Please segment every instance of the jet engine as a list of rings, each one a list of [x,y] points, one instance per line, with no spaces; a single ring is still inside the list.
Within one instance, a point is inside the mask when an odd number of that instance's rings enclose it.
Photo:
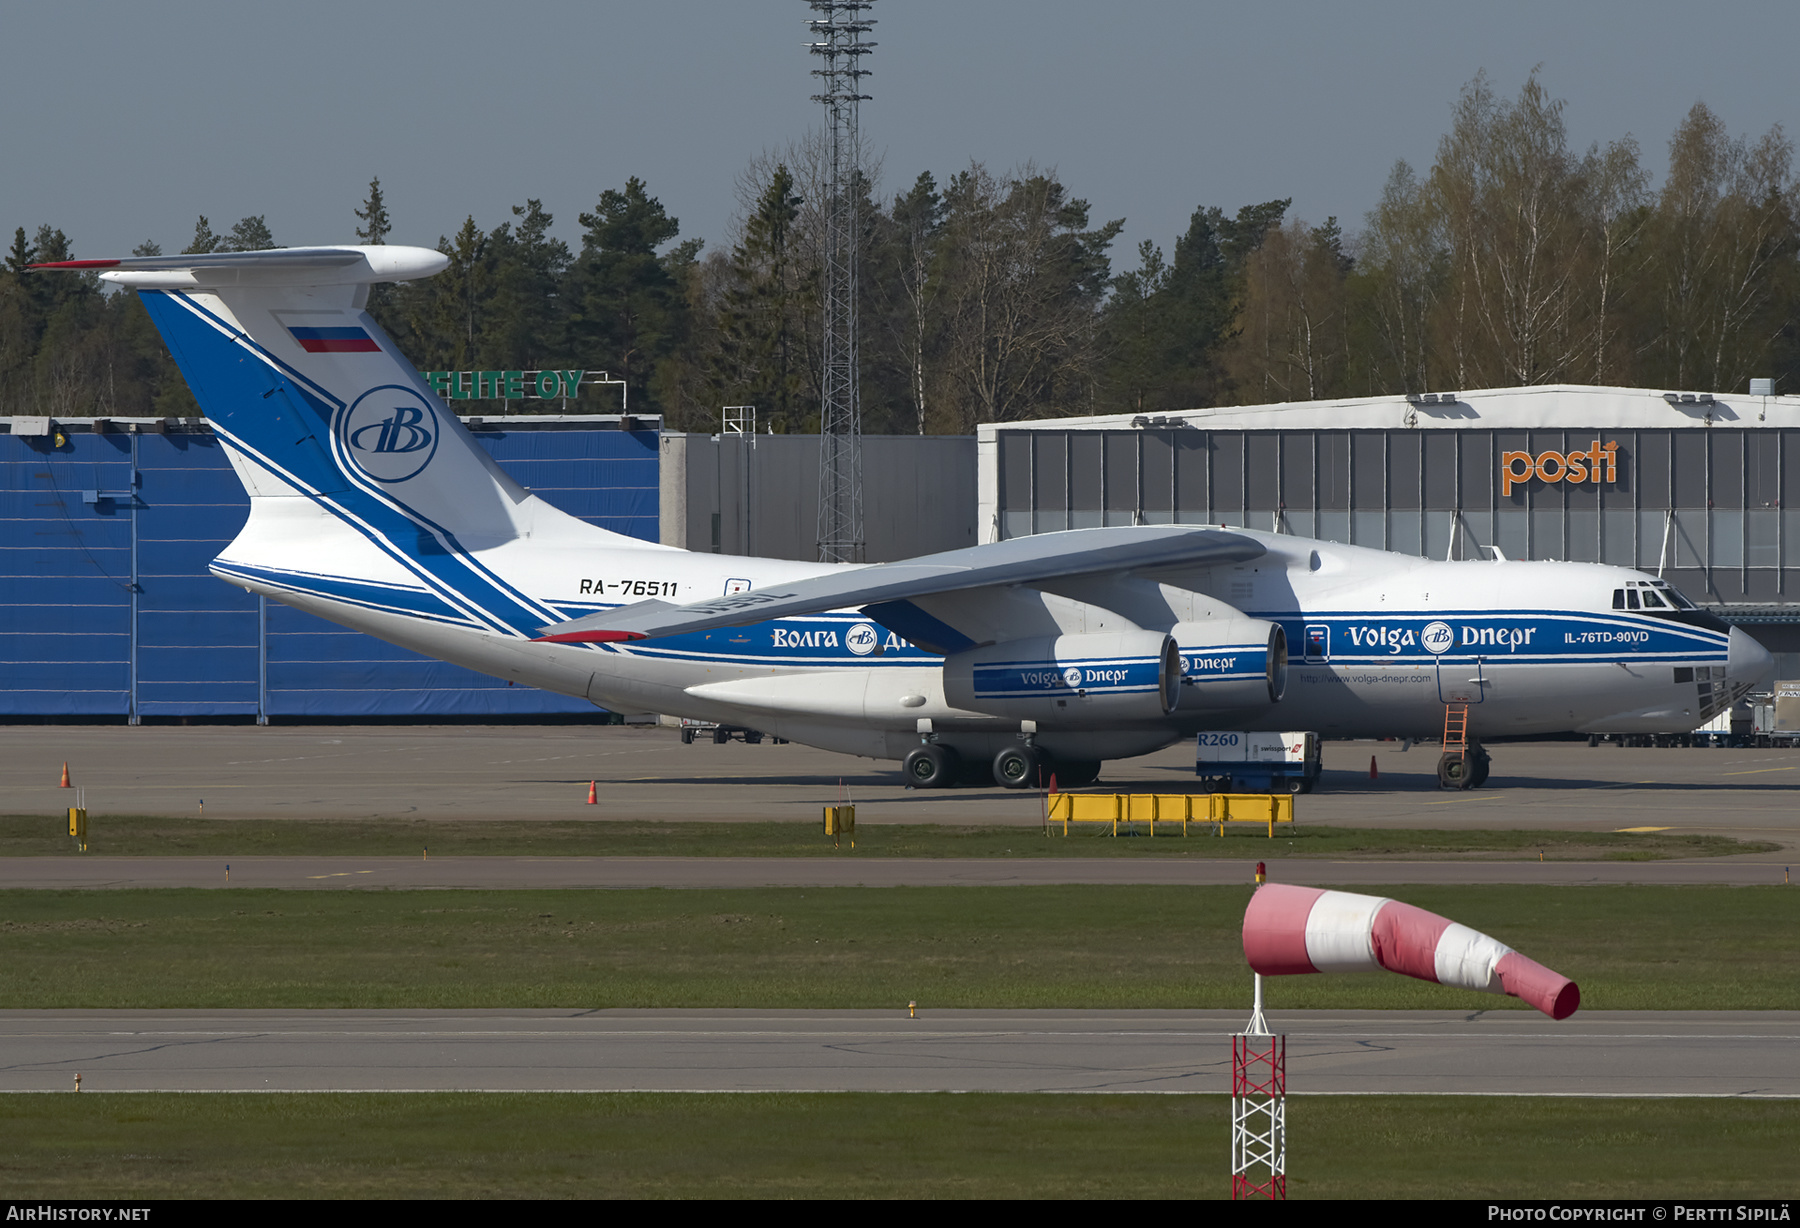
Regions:
[[[1171,633],[1180,650],[1183,677],[1178,709],[1183,713],[1238,708],[1256,708],[1280,701],[1286,686],[1288,656],[1285,632],[1279,624],[1256,618],[1238,617],[1175,624]]]
[[[1130,721],[1159,719],[1172,710],[1181,696],[1182,662],[1175,638],[1162,631],[1135,631],[1115,634],[1070,635],[1001,642],[948,656],[943,665],[945,696],[952,707],[1009,717],[1047,721],[1111,719]]]

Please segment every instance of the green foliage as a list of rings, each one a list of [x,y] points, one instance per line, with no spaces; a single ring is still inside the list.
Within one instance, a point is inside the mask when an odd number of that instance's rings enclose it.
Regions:
[[[262,215],[241,218],[221,243],[218,250],[244,252],[273,249],[277,247]]]
[[[1513,102],[1498,98],[1484,74],[1466,86],[1428,175],[1398,163],[1361,237],[1360,259],[1349,284],[1349,394],[1568,382],[1740,391],[1751,375],[1794,372],[1794,328],[1800,316],[1800,190],[1792,169],[1793,144],[1778,127],[1756,141],[1732,137],[1704,104],[1696,104],[1670,141],[1670,170],[1661,191],[1653,192],[1630,137],[1578,154],[1567,147],[1562,103],[1549,97],[1534,73]]]
[[[110,1094],[0,1097],[0,1169],[17,1199],[277,1198],[1215,1198],[1229,1197],[1230,1102],[1224,1095],[768,1093],[482,1093]],[[1287,1103],[1289,1198],[1683,1199],[1780,1197],[1800,1138],[1800,1105],[1780,1100],[1307,1095]]]
[[[365,224],[354,232],[365,245],[383,245],[392,228],[390,219],[381,190],[378,177],[371,179],[369,194],[361,208],[354,210],[354,215]]]
[[[196,224],[194,236],[188,245],[182,250],[182,254],[209,254],[221,249],[222,238],[212,231],[208,218],[204,215],[200,215]]]
[[[1800,187],[1787,135],[1737,136],[1698,102],[1669,139],[1669,176],[1654,188],[1633,138],[1570,149],[1562,106],[1534,73],[1510,100],[1480,74],[1464,88],[1430,167],[1396,165],[1357,234],[1288,217],[1289,200],[1197,208],[1174,243],[1141,242],[1132,268],[1114,271],[1109,250],[1123,222],[1092,223],[1089,206],[1054,175],[1028,165],[1001,175],[976,162],[943,180],[925,172],[888,200],[858,182],[861,399],[868,432],[970,432],[978,422],[1096,412],[1163,413],[1208,405],[1563,382],[1738,391],[1752,375],[1774,376],[1779,392],[1800,389]],[[704,255],[639,178],[599,194],[575,253],[550,235],[552,215],[533,197],[488,231],[472,218],[439,244],[452,266],[433,280],[372,290],[368,309],[419,367],[438,369],[607,369],[627,381],[629,404],[683,429],[716,430],[721,405],[751,403],[776,431],[818,429],[825,148],[817,135],[752,163],[739,181],[743,213],[728,243]],[[68,257],[67,237],[50,226],[16,229],[0,275],[0,404],[10,413],[192,412],[193,401],[127,295],[102,296],[92,275],[21,276],[26,264]],[[243,218],[221,235],[200,215],[186,253],[274,247],[263,214]],[[361,241],[386,243],[394,226],[376,177],[356,214]]]
[[[8,952],[0,1008],[397,1008],[575,1007],[864,1008],[906,1002],[969,1008],[1233,1008],[1249,991],[1239,932],[1251,885],[1238,887],[1059,886],[683,890],[396,891],[223,889],[0,892],[0,936]],[[1788,973],[1800,951],[1788,888],[1449,886],[1364,887],[1454,917],[1578,981],[1585,1010],[1800,1008],[1800,984]],[[1516,1001],[1384,974],[1274,977],[1264,987],[1270,1008],[1529,1010]]]
[[[817,362],[806,343],[807,318],[819,310],[820,270],[799,258],[796,228],[804,201],[787,166],[777,164],[745,225],[743,240],[734,247],[717,320],[718,346],[708,381],[719,404],[752,404],[759,410],[759,421],[779,434],[818,429]]]
[[[676,240],[680,227],[637,177],[630,177],[624,189],[603,191],[593,212],[578,215],[583,228],[581,255],[574,261],[568,281],[570,349],[588,366],[603,367],[625,382],[631,407],[651,413],[660,409],[655,380],[658,364],[678,352],[685,338],[687,304],[679,271],[695,257],[698,247],[682,246],[666,257],[656,250]]]
[[[1122,218],[1089,230],[1089,202],[1072,197],[1059,179],[1030,167],[999,178],[977,163],[952,177],[943,193],[943,215],[933,270],[939,287],[934,300],[941,317],[939,429],[968,434],[980,422],[1092,411],[1098,313],[1110,276],[1108,249],[1124,225]]]
[[[1237,334],[1250,263],[1271,231],[1278,231],[1290,201],[1286,199],[1242,206],[1233,216],[1214,206],[1195,210],[1186,233],[1176,240],[1173,264],[1165,264],[1161,249],[1148,241],[1139,246],[1139,269],[1115,277],[1103,327],[1108,358],[1103,382],[1106,408],[1115,412],[1161,412],[1221,403],[1233,387],[1224,365],[1224,347]]]
[[[173,363],[134,293],[104,295],[95,273],[25,273],[29,264],[72,259],[71,244],[63,232],[45,224],[30,241],[18,227],[0,273],[0,413],[64,416],[173,414],[187,411],[192,403]]]
[[[1184,836],[1180,823],[1124,824],[1117,838],[1106,824],[1074,824],[1066,838],[1060,824],[1039,827],[906,824],[865,825],[852,849],[823,837],[814,822],[510,820],[230,820],[95,814],[89,833],[89,851],[110,856],[418,856],[428,851],[438,856],[926,858],[1061,858],[1188,859],[1331,858],[1428,854],[1443,857],[1510,855],[1515,860],[1645,860],[1772,851],[1776,845],[1694,833],[1636,833],[1529,830],[1341,828],[1315,824],[1283,825],[1272,840],[1255,824],[1237,824],[1221,839],[1211,825],[1195,821]],[[65,855],[71,850],[63,816],[0,816],[0,857]]]

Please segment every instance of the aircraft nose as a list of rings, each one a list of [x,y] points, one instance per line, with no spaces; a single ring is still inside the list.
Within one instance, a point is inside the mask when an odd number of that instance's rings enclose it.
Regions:
[[[1731,627],[1728,651],[1728,679],[1746,688],[1762,680],[1773,668],[1774,663],[1772,655],[1759,643],[1739,627]]]

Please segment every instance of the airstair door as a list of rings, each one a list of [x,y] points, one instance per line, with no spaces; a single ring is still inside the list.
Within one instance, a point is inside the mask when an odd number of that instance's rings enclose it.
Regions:
[[[1479,704],[1484,701],[1485,687],[1489,681],[1485,679],[1483,658],[1439,656],[1436,662],[1438,689],[1440,701],[1446,704]]]

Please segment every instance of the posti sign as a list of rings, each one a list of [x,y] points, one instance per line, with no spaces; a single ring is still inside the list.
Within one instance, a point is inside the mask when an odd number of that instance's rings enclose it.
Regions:
[[[1535,454],[1525,451],[1502,452],[1500,459],[1501,495],[1510,495],[1515,485],[1522,485],[1535,479],[1550,483],[1563,482],[1581,483],[1590,482],[1613,484],[1617,482],[1617,443],[1613,441],[1603,443],[1597,438],[1587,449],[1564,452],[1549,450]]]
[[[534,370],[422,371],[421,375],[444,400],[558,400],[577,396],[586,370]]]

